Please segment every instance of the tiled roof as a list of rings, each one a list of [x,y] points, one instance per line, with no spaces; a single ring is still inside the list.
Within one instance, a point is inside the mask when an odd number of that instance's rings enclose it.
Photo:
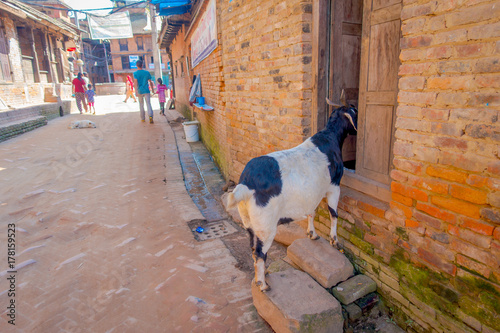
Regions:
[[[75,37],[78,33],[78,28],[74,24],[59,20],[53,18],[35,9],[29,5],[19,1],[15,0],[3,0],[0,3],[0,10],[6,10],[16,15],[16,11],[24,14],[26,19],[30,19],[36,21],[41,24],[51,27],[56,30],[58,30],[65,35],[72,37]]]

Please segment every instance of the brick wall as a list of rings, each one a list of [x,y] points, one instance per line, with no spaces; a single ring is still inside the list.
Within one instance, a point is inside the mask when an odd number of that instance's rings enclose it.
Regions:
[[[230,149],[230,164],[229,178],[237,181],[245,165],[251,158],[277,150],[290,148],[300,143],[311,134],[311,62],[312,58],[311,35],[312,1],[248,1],[236,0],[222,3],[222,18],[223,71],[225,86],[223,101],[226,105],[227,139]]]
[[[500,109],[500,78],[499,74],[500,28],[500,1],[443,2],[403,0],[399,90],[392,176],[392,202],[386,204],[343,189],[343,197],[339,205],[339,234],[346,249],[359,270],[374,278],[399,323],[409,331],[482,332],[500,331],[500,203],[500,164],[498,152],[498,113]],[[320,210],[316,223],[323,236],[329,231],[328,215],[324,205]]]

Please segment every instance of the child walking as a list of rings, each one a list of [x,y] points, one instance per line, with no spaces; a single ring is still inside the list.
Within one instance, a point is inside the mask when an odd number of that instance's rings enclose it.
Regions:
[[[95,111],[94,100],[95,92],[92,88],[92,84],[88,84],[88,88],[85,92],[86,98],[87,99],[89,108],[89,113],[93,108],[93,113],[95,116]]]
[[[163,84],[162,79],[160,78],[157,79],[158,84],[157,86],[157,90],[160,106],[160,114],[163,115],[164,115],[165,108],[166,96],[167,86]]]

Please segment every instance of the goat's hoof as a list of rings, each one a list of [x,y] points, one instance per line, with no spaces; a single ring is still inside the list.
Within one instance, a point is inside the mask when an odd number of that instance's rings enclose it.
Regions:
[[[320,238],[317,234],[315,237],[312,231],[309,231],[307,234],[308,238],[312,240],[317,240]]]
[[[335,248],[338,249],[339,249],[339,246],[338,241],[334,240],[335,239],[330,239],[330,245]]]
[[[271,289],[269,285],[266,284],[265,286],[261,286],[260,288],[261,292],[266,292],[271,290],[269,289]]]

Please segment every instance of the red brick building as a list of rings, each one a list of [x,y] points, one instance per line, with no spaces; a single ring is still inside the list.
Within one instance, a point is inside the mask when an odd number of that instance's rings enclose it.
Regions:
[[[342,245],[359,270],[377,281],[378,290],[393,310],[397,322],[409,332],[500,332],[500,174],[498,113],[500,109],[500,0],[466,1],[394,0],[234,1],[194,1],[190,13],[167,17],[160,39],[171,59],[177,108],[187,115],[194,116],[201,122],[201,136],[226,178],[237,181],[245,165],[251,158],[274,151],[293,147],[322,128],[328,116],[325,97],[338,101],[342,90],[346,91],[348,101],[359,108],[358,135],[347,139],[343,153],[347,169],[342,181],[339,232]],[[192,65],[193,47],[198,47],[200,31],[210,7],[215,4],[216,48],[196,66]],[[203,96],[214,111],[204,111],[187,103],[193,75],[201,75]],[[329,231],[328,212],[321,205],[315,226],[325,238]]]
[[[62,97],[69,97],[71,90],[70,80],[72,79],[71,66],[69,60],[75,54],[67,51],[68,47],[75,46],[78,42],[78,34],[75,26],[68,22],[57,20],[45,14],[34,9],[30,6],[15,0],[7,0],[0,3],[0,96],[4,104],[11,107],[15,107],[20,105],[41,103],[48,97],[52,97],[54,93]]]
[[[128,10],[129,11],[133,34],[133,38],[123,39],[114,39],[110,40],[110,46],[112,62],[112,68],[111,72],[115,82],[126,82],[126,75],[132,75],[137,69],[134,62],[136,58],[144,60],[144,69],[150,71],[152,76],[154,77],[153,44],[151,30],[151,25],[149,21],[148,14],[145,9],[144,4]],[[162,72],[166,75],[168,58],[164,50],[159,53],[161,53]]]

